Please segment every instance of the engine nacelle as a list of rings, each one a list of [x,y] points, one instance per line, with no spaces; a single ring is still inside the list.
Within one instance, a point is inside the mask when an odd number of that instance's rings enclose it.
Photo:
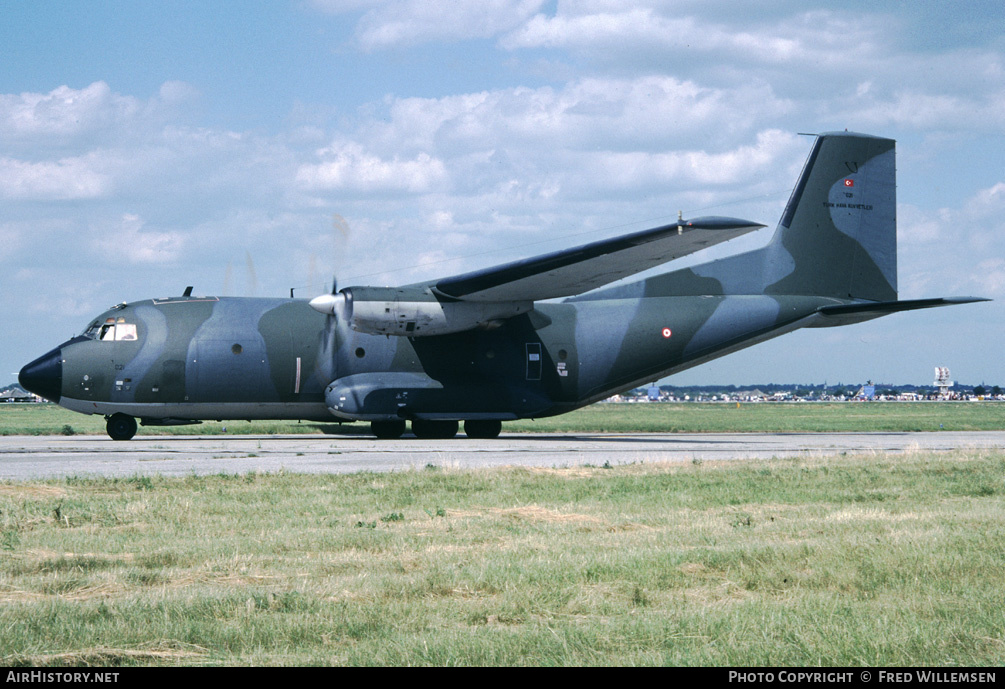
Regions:
[[[408,288],[352,287],[344,289],[333,295],[325,295],[312,300],[311,305],[321,312],[334,315],[355,330],[362,333],[411,337],[433,336],[461,332],[477,328],[493,328],[506,319],[532,311],[533,301],[495,302],[472,302],[439,298],[426,288]]]

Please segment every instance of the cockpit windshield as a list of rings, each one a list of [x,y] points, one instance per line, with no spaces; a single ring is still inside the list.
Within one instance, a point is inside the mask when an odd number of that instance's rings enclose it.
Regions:
[[[135,341],[137,338],[137,327],[135,323],[126,323],[124,318],[121,317],[117,319],[113,318],[109,318],[104,321],[98,320],[89,325],[82,335],[88,339],[106,341]]]

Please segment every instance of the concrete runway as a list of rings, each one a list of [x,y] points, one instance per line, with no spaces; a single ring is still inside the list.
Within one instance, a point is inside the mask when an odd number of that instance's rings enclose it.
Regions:
[[[505,434],[496,440],[475,440],[460,436],[452,440],[420,440],[408,437],[390,442],[363,436],[294,435],[288,436],[138,436],[132,440],[116,442],[104,436],[0,436],[0,479],[20,481],[54,477],[75,476],[189,475],[196,474],[263,472],[337,473],[405,470],[428,465],[471,468],[511,465],[560,467],[565,466],[688,461],[835,455],[843,453],[896,453],[920,450],[943,451],[972,448],[1005,448],[1005,431],[976,432],[896,433],[889,432],[845,433],[644,434]]]

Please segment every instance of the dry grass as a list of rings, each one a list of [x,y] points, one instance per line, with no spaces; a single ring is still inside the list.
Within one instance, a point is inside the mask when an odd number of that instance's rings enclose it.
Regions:
[[[7,497],[13,499],[20,499],[32,497],[65,497],[67,493],[63,488],[56,486],[32,484],[0,484],[0,496]]]
[[[125,660],[134,663],[142,663],[151,662],[177,664],[187,661],[198,660],[206,657],[208,653],[207,649],[178,642],[160,644],[152,648],[127,649],[99,647],[72,652],[19,656],[14,656],[15,663],[36,666],[64,666],[68,667],[107,666],[123,665]]]

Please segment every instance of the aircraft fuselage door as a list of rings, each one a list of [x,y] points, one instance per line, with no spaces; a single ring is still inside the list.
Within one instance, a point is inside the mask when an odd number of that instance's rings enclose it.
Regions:
[[[262,340],[246,333],[235,333],[227,339],[200,339],[193,343],[194,357],[192,363],[196,375],[187,375],[186,379],[195,383],[189,387],[189,401],[214,402],[274,401],[276,395],[269,373],[265,346]]]
[[[526,380],[531,381],[537,381],[541,380],[542,372],[542,345],[539,343],[526,343]]]

